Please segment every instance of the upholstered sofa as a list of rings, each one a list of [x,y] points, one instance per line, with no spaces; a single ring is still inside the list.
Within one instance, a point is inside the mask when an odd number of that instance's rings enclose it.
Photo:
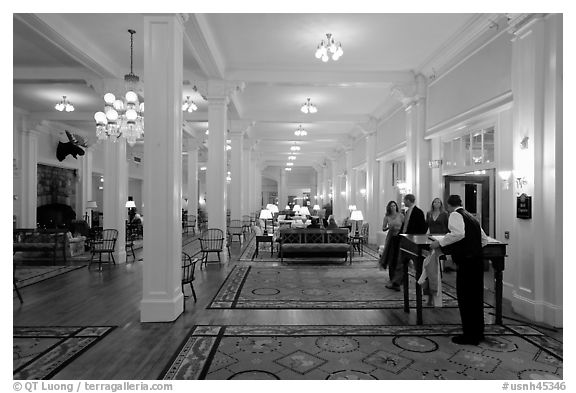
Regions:
[[[281,229],[278,236],[279,252],[282,264],[285,258],[306,258],[339,257],[343,257],[345,263],[350,256],[350,265],[352,262],[352,253],[351,246],[349,242],[349,234],[348,229],[334,229],[330,230],[320,229],[297,228]]]
[[[66,263],[67,251],[69,251],[66,230],[52,230],[30,229],[13,229],[13,253],[20,252],[48,252],[52,253],[54,265],[56,262],[56,253],[61,252]]]

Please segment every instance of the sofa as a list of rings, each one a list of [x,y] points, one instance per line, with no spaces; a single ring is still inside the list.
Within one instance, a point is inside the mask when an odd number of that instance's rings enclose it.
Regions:
[[[280,230],[277,241],[279,245],[279,252],[282,264],[285,258],[311,258],[334,257],[342,257],[346,263],[349,255],[351,265],[352,261],[352,250],[349,241],[349,233],[348,229],[333,229],[329,230],[321,229],[294,228]]]
[[[52,254],[54,266],[56,263],[56,253],[61,252],[66,263],[66,260],[68,248],[67,233],[65,230],[53,230],[31,229],[13,229],[13,253],[20,252],[48,252]]]

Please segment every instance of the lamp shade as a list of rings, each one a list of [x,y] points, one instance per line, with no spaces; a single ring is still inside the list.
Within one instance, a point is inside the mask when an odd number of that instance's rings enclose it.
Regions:
[[[310,215],[310,213],[308,207],[305,206],[303,207],[299,210],[300,215]]]
[[[278,206],[274,204],[268,204],[266,207],[266,209],[271,211],[273,213],[278,213],[279,211]]]
[[[259,218],[262,219],[272,219],[272,213],[271,211],[267,209],[262,209],[264,210],[261,210]]]
[[[296,212],[300,210],[301,208],[302,207],[298,204],[296,204],[294,205],[292,210]]]
[[[86,208],[89,209],[94,209],[98,207],[96,201],[87,201]]]
[[[320,208],[318,204],[316,204],[313,206],[313,210],[320,210]]]
[[[129,200],[128,202],[127,200],[125,207],[128,208],[136,208],[136,205],[134,201],[133,200]]]
[[[364,219],[361,210],[353,210],[351,214],[350,220],[357,221],[361,221]]]
[[[285,208],[285,210],[290,210],[290,206],[288,205],[286,205]]]

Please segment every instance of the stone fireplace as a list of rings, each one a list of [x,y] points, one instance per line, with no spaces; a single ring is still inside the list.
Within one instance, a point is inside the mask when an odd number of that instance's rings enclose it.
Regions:
[[[70,222],[76,218],[75,208],[76,202],[77,170],[75,170],[38,164],[37,171],[38,186],[37,187],[37,199],[38,203],[37,214],[37,222],[40,227],[49,228],[69,228]]]

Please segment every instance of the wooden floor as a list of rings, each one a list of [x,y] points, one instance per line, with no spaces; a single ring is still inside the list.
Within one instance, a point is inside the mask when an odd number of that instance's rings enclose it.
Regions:
[[[196,324],[257,325],[276,324],[349,325],[394,325],[415,324],[415,311],[407,314],[400,310],[207,310],[206,306],[210,303],[229,271],[237,262],[241,248],[236,241],[231,247],[232,259],[222,264],[210,264],[201,272],[197,267],[195,287],[199,302],[195,303],[192,297],[186,298],[185,312],[175,321],[170,323],[141,323],[139,306],[142,296],[142,261],[109,267],[105,266],[101,273],[94,268],[90,270],[83,268],[31,286],[20,290],[26,302],[21,306],[14,292],[13,304],[14,326],[119,326],[115,331],[63,369],[53,379],[126,379],[130,380],[156,379],[175,352],[190,328]],[[424,319],[426,323],[461,323],[457,309],[424,309]],[[523,318],[513,314],[505,301],[504,314],[522,320]],[[453,280],[456,274],[445,275],[445,280]],[[136,252],[137,258],[141,257],[142,249]]]

